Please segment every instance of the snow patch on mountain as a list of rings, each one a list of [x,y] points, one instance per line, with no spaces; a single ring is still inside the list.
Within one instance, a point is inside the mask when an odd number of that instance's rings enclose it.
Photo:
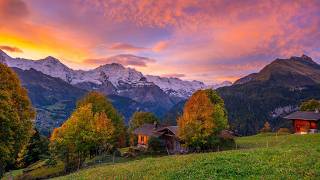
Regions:
[[[206,86],[203,82],[197,81],[185,81],[178,78],[170,78],[162,77],[158,76],[146,75],[147,80],[152,82],[158,86],[168,94],[181,97],[187,97],[191,95],[194,91],[205,88]]]

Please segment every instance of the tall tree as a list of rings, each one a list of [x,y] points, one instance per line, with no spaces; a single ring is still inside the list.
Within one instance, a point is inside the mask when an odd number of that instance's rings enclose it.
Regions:
[[[224,106],[224,101],[220,98],[216,92],[210,89],[211,90],[200,90],[194,93],[186,103],[183,112],[182,116],[178,117],[178,122],[179,128],[178,133],[180,138],[185,141],[188,146],[194,147],[205,148],[214,145],[216,141],[216,138],[220,131],[228,127],[227,117],[227,113]]]
[[[67,172],[80,168],[85,159],[89,155],[91,150],[103,147],[108,144],[112,144],[113,133],[115,129],[111,121],[104,112],[94,114],[92,110],[92,105],[90,104],[79,106],[67,121],[59,128],[55,128],[50,139],[51,143],[50,146],[54,153],[55,152],[58,157],[64,161],[66,170]]]
[[[320,111],[320,101],[313,99],[306,101],[301,103],[300,108],[301,111],[316,111],[316,110]]]
[[[32,121],[35,117],[35,112],[27,95],[27,91],[20,85],[20,82],[17,76],[11,69],[4,65],[0,63],[0,176],[2,176],[8,164],[13,164],[18,154],[27,144],[29,139],[32,134]]]
[[[113,106],[106,96],[101,93],[97,92],[89,92],[89,93],[77,102],[77,108],[88,104],[92,104],[92,111],[94,114],[104,112],[108,118],[112,121],[113,125],[115,128],[114,136],[113,138],[114,140],[117,144],[117,146],[124,146],[126,143],[126,134],[125,125],[123,117]]]

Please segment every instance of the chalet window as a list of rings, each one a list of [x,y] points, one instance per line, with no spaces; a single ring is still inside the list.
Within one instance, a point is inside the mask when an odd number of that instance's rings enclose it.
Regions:
[[[140,136],[140,141],[143,145],[145,143],[144,140],[144,136]]]

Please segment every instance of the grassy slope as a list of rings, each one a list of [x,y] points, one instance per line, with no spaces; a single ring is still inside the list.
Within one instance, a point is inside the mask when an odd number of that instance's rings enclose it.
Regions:
[[[150,158],[112,165],[103,165],[93,168],[85,169],[67,176],[60,177],[57,179],[96,179],[100,178],[125,179],[219,179],[273,179],[316,179],[320,177],[320,134],[314,135],[292,135],[276,136],[269,134],[238,138],[237,143],[240,150],[227,151],[214,153],[209,153],[182,155],[154,158]]]

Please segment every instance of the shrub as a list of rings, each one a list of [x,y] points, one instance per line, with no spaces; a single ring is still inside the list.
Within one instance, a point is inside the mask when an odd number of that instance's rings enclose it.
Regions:
[[[160,139],[155,137],[151,137],[148,142],[148,150],[152,152],[158,152],[162,150],[163,150],[164,147],[163,144]]]

